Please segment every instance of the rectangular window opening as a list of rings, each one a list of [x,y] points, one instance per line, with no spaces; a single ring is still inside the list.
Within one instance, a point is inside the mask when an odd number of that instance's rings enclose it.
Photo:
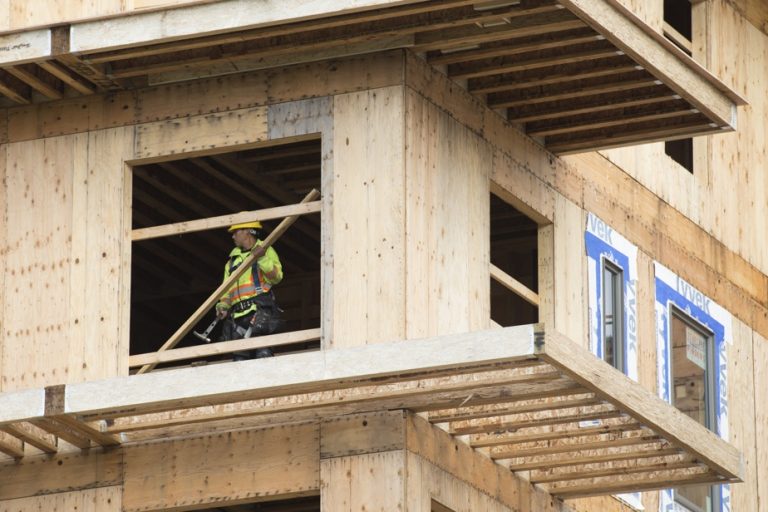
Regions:
[[[532,324],[539,321],[538,297],[538,226],[536,222],[494,194],[490,196],[490,259],[492,267],[490,288],[491,292],[491,320],[504,327],[516,325]]]
[[[321,149],[319,138],[303,141],[220,154],[139,165],[132,168],[132,226],[134,230],[297,204],[312,189],[320,190]],[[130,355],[155,353],[222,283],[225,265],[235,244],[226,227],[134,240],[132,245],[131,266]],[[283,280],[272,288],[277,302],[282,311],[283,323],[276,333],[320,328],[320,212],[304,214],[273,244],[283,268]],[[203,333],[216,315],[212,308],[178,344],[176,349],[207,344],[193,332]],[[272,347],[273,353],[319,348],[317,338],[289,345]],[[263,220],[258,238],[264,240],[283,218]],[[233,353],[199,357],[196,362],[232,360]],[[220,339],[222,322],[208,336],[214,343]],[[189,360],[167,364],[173,366],[189,364]]]
[[[686,415],[713,431],[717,432],[716,399],[716,370],[714,342],[714,335],[684,312],[676,308],[671,308],[670,321],[670,363],[672,387],[672,404]],[[701,485],[674,488],[675,501],[686,510],[693,512],[714,512],[719,510],[719,486]]]
[[[694,163],[693,138],[687,138],[685,139],[681,139],[669,141],[665,141],[665,154],[686,169],[690,173],[694,173]]]
[[[603,349],[603,360],[625,374],[624,333],[624,281],[622,269],[603,257],[602,273],[603,281],[602,305]]]

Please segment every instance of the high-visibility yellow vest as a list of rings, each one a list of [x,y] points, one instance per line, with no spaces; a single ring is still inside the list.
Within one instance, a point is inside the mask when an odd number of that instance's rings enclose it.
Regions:
[[[240,302],[255,298],[260,294],[269,292],[272,286],[277,284],[283,279],[282,267],[277,253],[272,247],[268,247],[263,256],[257,260],[256,264],[244,272],[237,281],[220,299],[218,308],[231,308]],[[244,250],[236,246],[230,253],[229,258],[224,270],[224,280],[248,258],[252,250]],[[256,303],[247,308],[240,311],[234,311],[231,317],[236,318],[249,314],[257,309]],[[255,243],[254,248],[264,244],[260,239]],[[278,270],[272,279],[267,278],[267,274],[275,274],[274,270]],[[255,275],[253,269],[256,269]]]

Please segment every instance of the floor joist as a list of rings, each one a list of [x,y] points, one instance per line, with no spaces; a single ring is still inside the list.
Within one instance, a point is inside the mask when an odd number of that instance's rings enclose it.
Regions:
[[[313,420],[366,411],[407,409],[432,413],[433,421],[445,420],[454,435],[469,435],[472,447],[489,447],[489,456],[515,471],[550,471],[536,474],[551,483],[550,491],[557,496],[576,496],[598,492],[592,479],[609,479],[605,489],[644,489],[664,487],[652,468],[660,467],[679,482],[698,481],[723,482],[740,480],[743,469],[740,454],[730,445],[559,333],[533,325],[342,349],[300,353],[275,358],[173,370],[25,392],[0,394],[0,412],[0,427],[30,420],[40,425],[60,424],[101,446],[145,442],[166,437]],[[18,449],[5,443],[3,448],[19,456]],[[643,466],[648,470],[631,470],[631,465]]]

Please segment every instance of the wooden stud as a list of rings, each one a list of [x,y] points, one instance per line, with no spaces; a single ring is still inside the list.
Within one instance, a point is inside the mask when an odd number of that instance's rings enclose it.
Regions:
[[[129,357],[129,366],[133,367],[179,361],[246,350],[252,350],[257,348],[281,346],[320,339],[321,333],[319,328],[277,334],[224,342],[217,342],[210,345],[201,345],[145,354],[134,355]]]
[[[539,307],[539,298],[537,294],[515,279],[504,272],[493,264],[490,264],[490,271],[491,277],[502,285],[522,298],[527,302],[535,306]]]
[[[321,200],[305,203],[269,208],[248,212],[211,217],[194,221],[189,221],[133,230],[131,237],[133,241],[144,240],[148,239],[195,232],[226,227],[234,224],[256,220],[270,220],[295,215],[301,215],[320,212]]]

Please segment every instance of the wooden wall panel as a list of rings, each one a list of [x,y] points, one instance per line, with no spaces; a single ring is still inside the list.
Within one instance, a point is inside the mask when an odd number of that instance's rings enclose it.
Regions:
[[[188,157],[222,147],[232,151],[267,139],[267,110],[265,106],[213,114],[193,116],[179,120],[163,121],[138,125],[136,129],[134,158],[144,161],[168,158],[172,154],[177,158],[183,155]]]
[[[127,372],[127,332],[120,328],[128,297],[127,288],[120,286],[127,278],[125,263],[130,264],[123,243],[129,240],[130,219],[126,219],[125,171],[123,162],[132,150],[132,129],[110,130],[10,144],[6,148],[13,163],[6,180],[10,193],[5,211],[8,219],[5,295],[15,299],[4,303],[4,338],[2,363],[3,389],[7,390],[100,378]]]
[[[694,138],[694,153],[698,164],[705,163],[706,167],[697,166],[692,175],[665,155],[663,142],[600,152],[664,200],[764,272],[768,274],[768,251],[764,250],[763,235],[768,228],[768,185],[764,170],[768,165],[768,156],[763,149],[768,143],[765,120],[768,115],[768,102],[764,90],[768,82],[768,36],[749,22],[730,0],[717,0],[698,4],[696,8],[708,11],[697,19],[706,18],[705,26],[694,27],[695,57],[719,78],[746,98],[749,104],[738,109],[738,127],[735,133]],[[577,156],[565,159],[577,163],[581,158]],[[701,37],[709,37],[709,41],[701,42]]]
[[[406,189],[407,207],[406,241],[408,258],[406,270],[408,337],[427,336],[487,328],[490,316],[489,267],[489,205],[490,197],[489,178],[493,165],[493,154],[488,144],[475,134],[419,95],[408,89],[406,94],[408,137],[406,160]]]
[[[731,486],[732,510],[736,511],[759,510],[756,490],[758,483],[758,466],[762,465],[756,455],[756,431],[762,437],[766,437],[766,429],[756,430],[755,403],[752,394],[744,391],[756,389],[755,382],[753,348],[753,334],[751,328],[734,318],[733,322],[734,336],[733,344],[726,346],[727,356],[728,394],[729,442],[742,452],[744,459],[744,482]]]
[[[70,290],[69,267],[71,243],[72,209],[72,175],[74,140],[71,136],[8,145],[7,153],[12,164],[7,169],[6,184],[8,192],[7,217],[7,242],[5,293],[6,300],[4,319],[5,334],[2,365],[3,389],[8,390],[64,382],[70,378],[66,358],[57,357],[70,349],[69,322],[69,294]]]
[[[407,510],[405,506],[405,450],[392,451],[344,457],[336,457],[322,460],[320,464],[321,492],[321,510],[337,512],[355,512],[364,510],[368,512],[388,512],[398,510]]]
[[[40,496],[0,501],[0,512],[120,512],[122,508],[122,487],[117,486],[93,489]]]
[[[412,452],[407,452],[407,506],[406,510],[416,512],[430,512],[432,499],[445,506],[454,512],[510,512],[517,509],[509,508],[491,497],[452,475]]]
[[[6,312],[5,299],[5,281],[8,249],[7,238],[7,210],[9,190],[6,185],[6,157],[7,145],[0,145],[0,184],[4,184],[0,188],[0,368],[3,367],[3,357],[4,347],[7,334],[5,319]],[[5,391],[4,379],[0,379],[0,392]]]
[[[657,378],[655,303],[655,280],[653,260],[640,250],[637,254],[638,282],[636,287],[637,295],[637,330],[638,352],[638,382],[644,387],[656,395]]]
[[[334,317],[333,347],[339,347],[401,339],[405,333],[405,291],[404,280],[405,248],[403,241],[405,228],[404,177],[403,87],[393,87],[337,96],[334,100],[334,121],[333,148],[335,176],[333,190]]]
[[[588,343],[587,309],[586,256],[584,237],[586,222],[586,214],[582,209],[562,196],[558,195],[555,202],[554,243],[554,326],[560,332],[581,343],[586,347]]]
[[[755,461],[758,463],[756,468],[758,505],[757,510],[764,510],[768,503],[768,466],[765,462],[768,458],[768,338],[753,332],[754,390],[754,396],[756,447]],[[741,396],[748,402],[749,396]]]
[[[279,426],[261,430],[221,433],[208,436],[141,445],[125,449],[125,476],[123,506],[125,512],[148,510],[200,507],[208,503],[231,503],[254,501],[276,495],[315,495],[320,486],[319,441],[319,424],[313,424]]]
[[[100,449],[95,449],[68,453],[60,453],[53,456],[39,456],[27,457],[18,462],[4,462],[0,467],[0,499],[7,500],[68,492],[79,489],[101,488],[118,485],[122,487],[123,477],[123,453],[118,450],[104,451]]]
[[[85,309],[82,313],[85,325],[80,358],[82,370],[78,380],[90,380],[128,373],[128,323],[130,260],[129,256],[131,220],[130,213],[129,174],[124,162],[131,158],[133,145],[133,129],[125,127],[93,132],[88,137],[87,198],[87,251],[83,260],[86,270],[86,286]],[[83,217],[76,222],[84,222]]]

